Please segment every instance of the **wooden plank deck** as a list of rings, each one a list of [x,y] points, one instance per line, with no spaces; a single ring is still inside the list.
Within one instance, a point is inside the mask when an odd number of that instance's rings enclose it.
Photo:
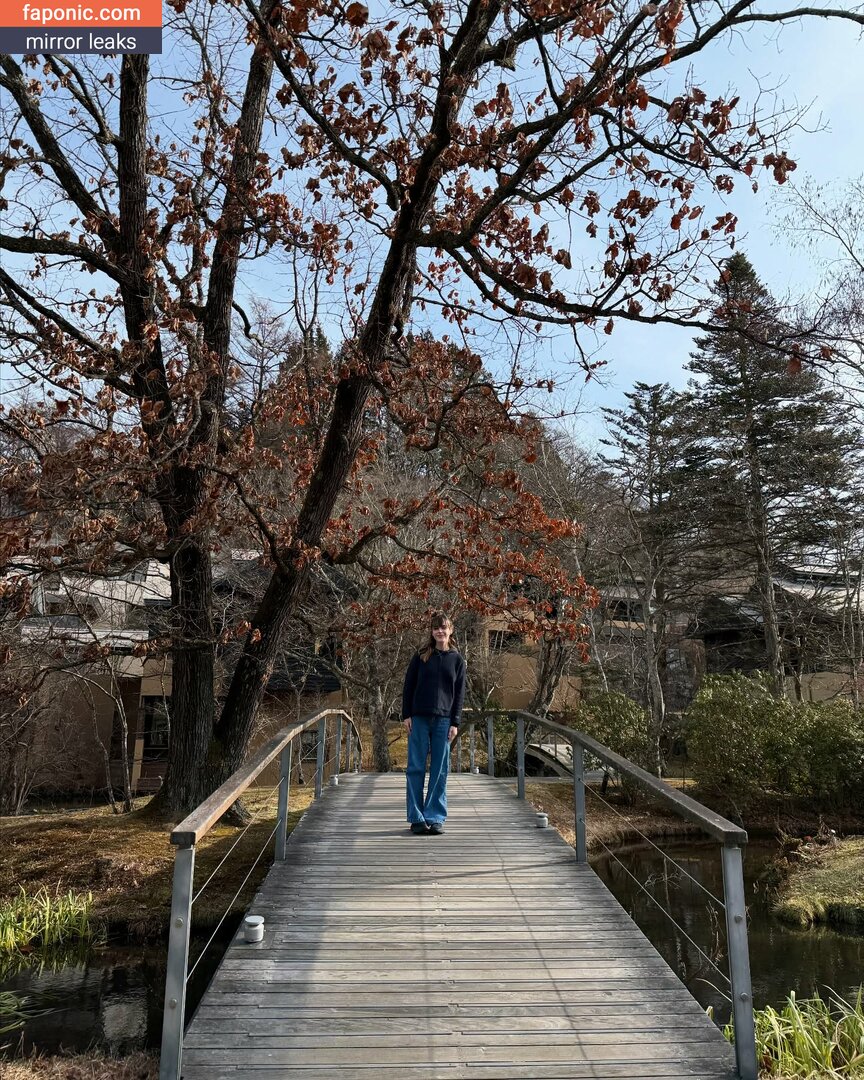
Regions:
[[[590,868],[577,865],[573,853],[553,829],[537,830],[532,806],[520,802],[504,784],[484,776],[453,774],[448,789],[450,815],[444,836],[414,837],[406,828],[403,775],[349,775],[314,804],[291,835],[285,862],[274,865],[249,911],[265,916],[265,941],[248,945],[237,934],[186,1032],[183,1075],[186,1080],[331,1080],[509,1080],[513,1078],[544,1080],[641,1080],[647,1078],[733,1080],[735,1055],[713,1024]]]

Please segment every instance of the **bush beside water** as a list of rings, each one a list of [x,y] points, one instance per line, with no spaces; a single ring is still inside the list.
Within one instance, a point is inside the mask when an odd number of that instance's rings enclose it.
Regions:
[[[844,698],[818,703],[797,703],[773,697],[766,680],[759,676],[708,676],[688,711],[687,745],[699,787],[742,801],[768,790],[804,798],[825,809],[851,808],[860,805],[864,780],[864,720]]]

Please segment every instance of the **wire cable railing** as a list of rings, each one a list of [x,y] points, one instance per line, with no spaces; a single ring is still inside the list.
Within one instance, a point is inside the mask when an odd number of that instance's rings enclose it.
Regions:
[[[617,855],[601,838],[597,838],[600,845],[605,851],[621,868],[653,904],[657,906],[666,917],[704,960],[721,978],[729,987],[731,992],[731,981],[729,977],[681,925],[672,914],[657,898],[645,884],[639,880]],[[718,988],[718,992],[728,1003],[732,1004],[732,998]]]
[[[192,899],[193,906],[216,876],[218,872],[241,842],[252,827],[259,819],[267,806],[265,802],[251,817],[249,822],[240,832],[225,854],[203,883],[198,889]],[[279,791],[283,785],[287,783],[287,778],[281,778],[278,784],[273,787],[268,794],[272,796],[273,793]]]
[[[725,902],[719,898],[701,882],[691,874],[684,866],[665,851],[635,825],[632,820],[622,813],[608,800],[587,784],[585,790],[621,819],[626,822],[629,829],[640,837],[645,843],[658,852],[665,861],[675,866],[677,870],[687,878],[713,902],[725,911]],[[602,844],[602,840],[598,836],[597,841]]]
[[[338,783],[344,754],[346,772],[359,771],[362,767],[362,741],[351,716],[342,710],[330,709],[315,713],[279,731],[203,803],[173,830],[170,838],[175,850],[159,1080],[180,1080],[181,1074],[187,986],[272,842],[275,862],[285,859],[292,768],[295,742],[300,746],[295,762],[299,779],[304,761],[315,761],[314,798],[321,797],[326,777]],[[190,969],[189,956],[193,907],[265,811],[272,812],[272,796],[277,795],[276,822]],[[280,773],[279,783],[264,793],[263,801],[197,891],[193,890],[196,847],[262,773],[278,756]],[[304,746],[305,733],[315,733],[311,745]]]
[[[476,726],[486,727],[486,773],[493,778],[496,773],[495,725],[504,722],[515,724],[515,757],[517,798],[526,798],[526,724],[553,735],[553,756],[559,764],[558,739],[570,745],[574,808],[575,854],[578,863],[587,864],[586,790],[625,820],[627,824],[724,911],[729,969],[728,975],[677,921],[673,915],[598,836],[598,843],[677,928],[730,989],[729,997],[717,987],[717,992],[731,1002],[736,1060],[740,1080],[758,1080],[747,928],[742,849],[748,839],[746,831],[580,731],[520,710],[478,710],[478,717],[466,709],[465,726],[468,730],[471,772],[478,771],[475,761]],[[722,900],[652,841],[585,781],[585,754],[627,779],[720,843],[723,886]],[[461,771],[463,732],[460,728],[455,754],[455,771]]]

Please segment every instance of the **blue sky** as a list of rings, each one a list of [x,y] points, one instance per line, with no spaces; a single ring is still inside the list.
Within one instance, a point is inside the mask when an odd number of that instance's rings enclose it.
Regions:
[[[744,102],[752,101],[759,88],[775,90],[780,104],[810,106],[802,131],[793,133],[787,148],[798,167],[792,178],[797,184],[810,177],[815,183],[841,186],[864,173],[864,43],[856,26],[836,21],[809,19],[780,29],[758,30],[725,42],[699,59],[698,84],[717,91],[733,86]],[[603,432],[599,407],[621,405],[624,393],[636,380],[684,385],[688,374],[682,370],[693,342],[690,333],[674,327],[628,326],[619,326],[609,340],[604,355],[608,362],[601,380],[583,388],[582,413],[574,428],[584,441],[592,442]],[[727,204],[739,217],[738,242],[769,289],[778,297],[804,295],[817,289],[822,272],[811,256],[793,247],[782,232],[784,190],[765,175],[760,182],[760,190],[755,196],[741,184]]]

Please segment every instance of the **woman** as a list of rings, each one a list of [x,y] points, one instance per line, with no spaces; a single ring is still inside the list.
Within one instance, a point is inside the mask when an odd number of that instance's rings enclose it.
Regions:
[[[406,776],[407,800],[407,818],[414,835],[442,835],[447,814],[446,786],[449,769],[449,748],[458,731],[464,699],[466,664],[453,645],[453,624],[444,614],[434,614],[431,620],[430,640],[412,657],[404,681],[402,714],[409,737]],[[425,797],[423,793],[427,753],[430,758],[429,782]]]

